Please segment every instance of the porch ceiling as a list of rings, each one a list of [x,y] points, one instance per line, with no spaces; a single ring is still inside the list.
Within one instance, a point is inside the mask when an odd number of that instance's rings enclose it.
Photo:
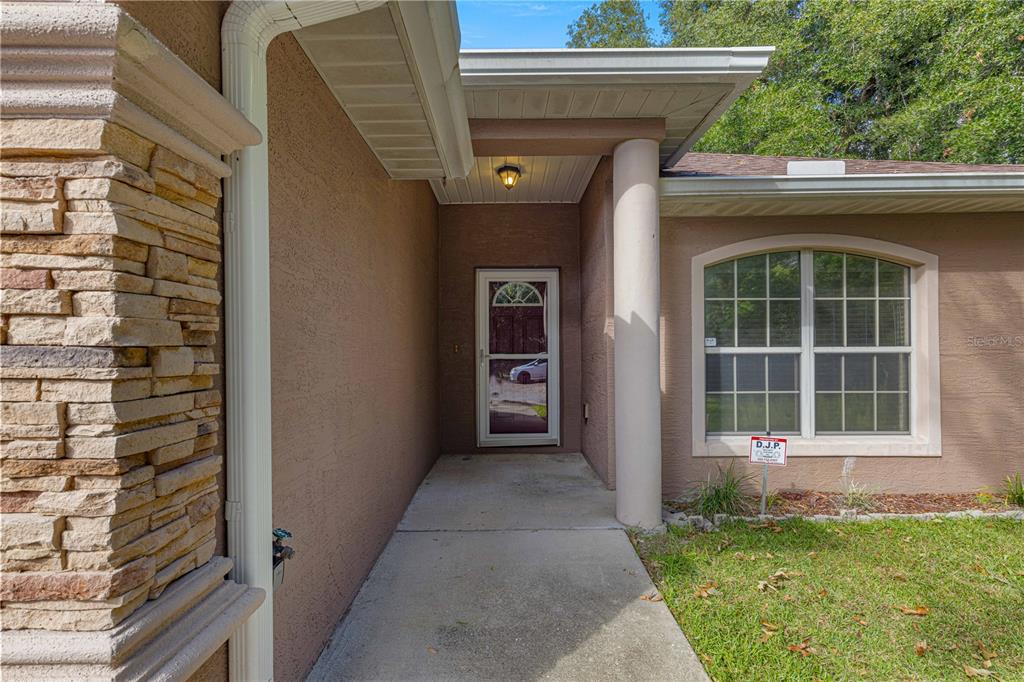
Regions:
[[[466,178],[441,180],[433,179],[429,182],[440,204],[492,203],[578,203],[583,194],[600,159],[599,155],[571,156],[511,156],[476,156],[474,168]],[[502,186],[495,170],[506,162],[519,166],[523,172],[521,178],[515,189],[507,190]]]

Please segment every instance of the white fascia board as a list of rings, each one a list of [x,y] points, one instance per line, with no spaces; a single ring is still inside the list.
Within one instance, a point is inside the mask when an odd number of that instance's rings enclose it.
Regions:
[[[389,6],[403,45],[406,47],[410,71],[414,76],[424,112],[446,177],[463,179],[474,167],[474,157],[458,56],[460,34],[455,3],[425,2],[391,2]]]
[[[1024,173],[985,173],[864,174],[836,176],[789,176],[667,177],[660,180],[660,194],[661,198],[765,198],[814,196],[819,197],[847,197],[857,195],[880,196],[898,196],[928,194],[981,194],[990,195],[1021,194],[1024,198]]]
[[[710,82],[730,82],[745,85],[758,76],[766,66],[774,47],[735,47],[731,48],[649,48],[464,50],[459,54],[463,85],[468,88],[483,87],[558,85],[680,84]]]

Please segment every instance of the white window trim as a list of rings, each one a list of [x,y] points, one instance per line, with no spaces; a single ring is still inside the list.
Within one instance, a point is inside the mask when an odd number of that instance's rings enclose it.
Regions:
[[[938,256],[911,247],[875,239],[831,234],[791,234],[742,241],[696,255],[691,260],[691,352],[692,454],[697,457],[747,457],[749,449],[749,436],[707,436],[705,426],[704,268],[714,263],[760,252],[814,249],[850,252],[877,257],[910,266],[910,325],[911,329],[910,404],[911,434],[814,435],[807,418],[813,398],[811,370],[807,353],[801,353],[801,436],[789,436],[789,454],[796,457],[846,456],[941,456],[941,427],[938,305]],[[802,272],[802,336],[806,347],[811,330],[810,273]]]

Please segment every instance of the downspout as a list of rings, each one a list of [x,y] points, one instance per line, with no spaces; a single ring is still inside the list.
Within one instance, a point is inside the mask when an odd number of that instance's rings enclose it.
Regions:
[[[227,498],[225,504],[228,552],[234,563],[232,578],[238,582],[264,589],[269,596],[229,641],[229,674],[232,681],[273,680],[273,641],[272,500],[269,245],[269,170],[267,136],[267,46],[278,34],[381,6],[382,0],[347,2],[287,2],[279,1],[233,2],[222,23],[222,68],[224,96],[260,130],[262,142],[234,153],[228,161],[232,171],[224,186],[226,328]]]

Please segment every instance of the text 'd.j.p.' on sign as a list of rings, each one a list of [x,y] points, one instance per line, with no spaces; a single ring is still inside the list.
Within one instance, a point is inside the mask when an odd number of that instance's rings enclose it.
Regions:
[[[787,438],[778,438],[758,436],[751,436],[749,459],[750,463],[785,466],[787,457]]]

